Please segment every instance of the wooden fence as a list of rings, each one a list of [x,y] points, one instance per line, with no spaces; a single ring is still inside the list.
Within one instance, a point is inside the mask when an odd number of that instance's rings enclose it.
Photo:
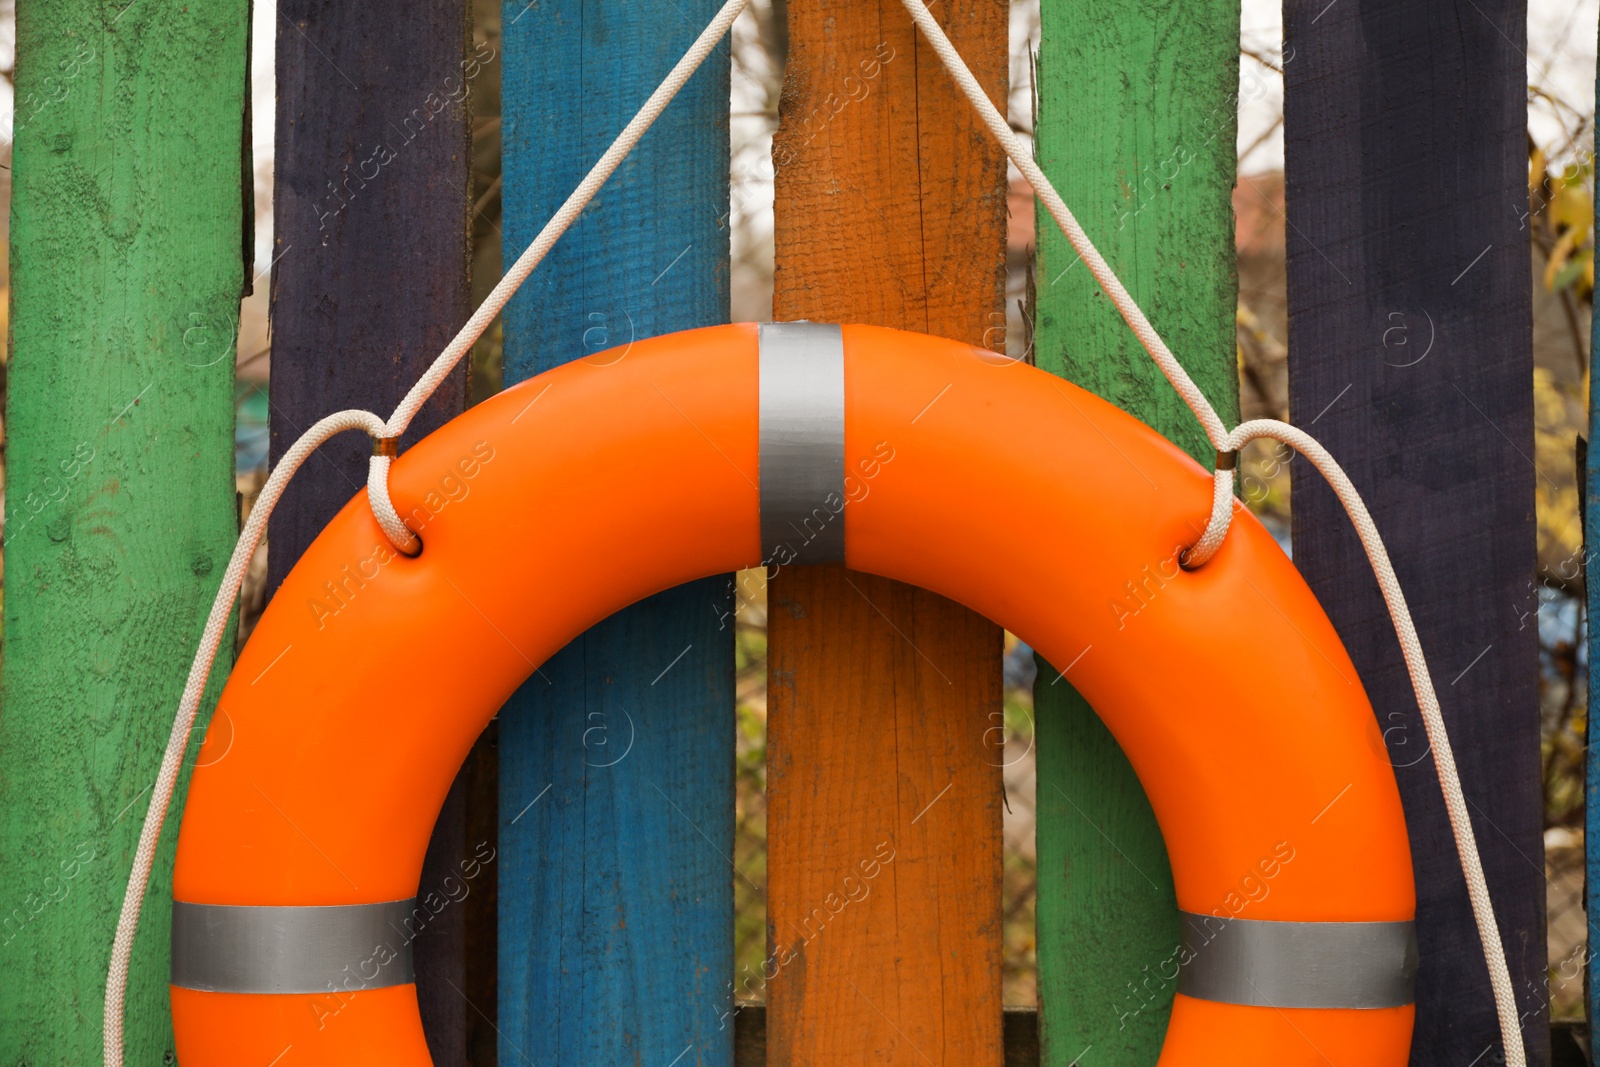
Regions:
[[[1160,833],[1127,762],[1086,704],[1044,663],[1038,685],[1040,1015],[1002,1013],[1000,994],[1001,779],[985,737],[1001,707],[999,628],[927,592],[827,566],[784,573],[770,587],[769,943],[797,948],[799,921],[841,870],[890,847],[896,883],[805,948],[804,976],[733,973],[733,616],[741,595],[728,575],[665,592],[601,624],[533,674],[465,768],[434,832],[423,888],[468,855],[493,848],[496,885],[444,916],[418,944],[418,986],[435,1062],[603,1064],[1154,1064],[1176,984],[1156,967],[1178,941],[1176,903]],[[0,716],[0,1062],[98,1063],[105,958],[150,786],[196,635],[234,537],[231,334],[251,275],[247,3],[143,0],[103,7],[33,0],[19,11],[3,712]],[[1532,430],[1522,1],[1290,2],[1285,52],[1292,411],[1349,469],[1386,535],[1439,681],[1522,1006],[1531,1064],[1549,1065],[1535,640]],[[386,412],[471,310],[474,231],[518,251],[714,12],[714,1],[510,0],[498,15],[456,4],[279,2],[271,420],[274,457],[318,416],[349,406]],[[775,317],[898,325],[1005,351],[1006,167],[895,0],[787,0],[787,71],[775,142]],[[1036,139],[1039,160],[1226,420],[1237,419],[1233,229],[1239,0],[1107,6],[1043,0]],[[729,46],[722,45],[506,313],[504,381],[729,314]],[[1419,888],[1418,1067],[1497,1063],[1494,1008],[1420,724],[1375,585],[1332,495],[1295,463],[1295,555],[1361,668],[1407,804]],[[1040,230],[1028,358],[1132,410],[1204,461],[1206,441],[1048,221]],[[171,829],[135,951],[128,1015],[130,1063],[173,1063],[165,988]],[[273,516],[270,586],[364,479],[361,441],[326,446]],[[1008,5],[1000,0],[946,0],[933,9],[997,104],[1007,96]],[[471,100],[500,77],[503,186],[474,189]],[[1437,331],[1431,358],[1401,365],[1383,344],[1394,319]],[[469,396],[465,370],[417,418],[413,438],[461,411]],[[494,196],[505,206],[499,227],[478,216]],[[1239,657],[1272,656],[1240,633]]]

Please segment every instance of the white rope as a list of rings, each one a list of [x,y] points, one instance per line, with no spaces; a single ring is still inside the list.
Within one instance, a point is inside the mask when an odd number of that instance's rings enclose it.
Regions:
[[[392,456],[374,454],[369,461],[368,487],[369,503],[380,526],[386,537],[396,549],[408,556],[414,556],[421,551],[421,542],[417,535],[406,526],[393,505],[388,489],[388,477],[392,462]]]
[[[246,569],[285,486],[314,448],[341,431],[360,428],[376,440],[401,437],[419,410],[589,202],[731,26],[749,0],[729,0],[697,40],[385,422],[367,411],[343,411],[319,421],[288,450],[266,483],[244,527],[211,610],[184,689],[142,829],[113,944],[104,1007],[105,1067],[123,1067],[123,1009],[132,945],[159,838],[200,701]],[[1525,1067],[1515,1001],[1493,910],[1439,705],[1405,600],[1378,532],[1352,483],[1320,444],[1297,428],[1270,419],[1247,422],[1229,433],[1201,391],[1172,354],[975,78],[921,0],[902,0],[909,13],[987,127],[1025,177],[1151,357],[1196,416],[1218,453],[1235,452],[1254,437],[1276,438],[1305,454],[1333,487],[1354,523],[1376,574],[1398,634],[1429,737],[1493,985],[1508,1065]],[[369,503],[385,535],[402,553],[415,554],[421,544],[396,512],[388,492],[389,455],[373,455],[369,465]],[[1231,469],[1214,473],[1213,507],[1205,531],[1183,560],[1191,568],[1206,564],[1226,537],[1233,505]]]
[[[141,909],[162,827],[214,659],[226,632],[231,611],[251,559],[266,528],[267,520],[284,489],[306,458],[325,441],[345,430],[362,430],[373,436],[382,436],[385,424],[374,413],[347,409],[320,420],[298,440],[281,459],[261,491],[238,540],[212,606],[182,694],[144,820],[113,943],[105,993],[103,1028],[106,1067],[121,1067],[123,1060],[123,1013],[129,963]]]
[[[389,435],[401,435],[418,410],[498,314],[528,276],[580,214],[684,84],[723,37],[749,0],[729,0],[611,145],[427,371],[411,389],[389,419]]]
[[[1492,986],[1507,1062],[1510,1067],[1525,1067],[1518,1008],[1491,899],[1442,712],[1404,594],[1378,530],[1356,487],[1332,456],[1311,434],[1279,420],[1261,419],[1244,422],[1229,434],[1230,450],[1240,449],[1252,439],[1269,438],[1287,444],[1310,460],[1335,493],[1353,524],[1368,558],[1394,625],[1430,743]]]
[[[238,541],[214,601],[177,710],[145,818],[114,937],[105,992],[103,1027],[105,1067],[122,1067],[124,1002],[132,947],[159,839],[195,718],[245,572],[283,490],[305,459],[321,444],[341,431],[360,428],[375,440],[400,437],[422,405],[475,342],[558,239],[564,233],[732,25],[749,0],[729,0],[719,13],[485,300],[400,403],[387,423],[372,412],[342,411],[319,421],[283,455],[258,497]],[[391,457],[374,454],[369,464],[369,503],[387,538],[402,552],[414,555],[421,547],[416,535],[406,527],[394,508],[387,488]]]
[[[918,0],[903,0],[904,6],[993,137],[1019,169],[1090,272],[1165,377],[1195,415],[1215,449],[1223,453],[1228,431],[1210,403],[1176,358],[1084,230],[1024,144],[991,101],[927,7]],[[1218,490],[1207,526],[1199,541],[1183,557],[1184,565],[1195,569],[1211,559],[1225,537],[1230,522],[1232,473],[1226,475],[1228,493],[1222,493],[1223,475],[1218,474]]]
[[[386,434],[399,439],[417,412],[507,304],[516,291],[578,217],[744,10],[749,0],[728,0],[676,65],[481,304],[398,405],[388,420]],[[413,555],[420,546],[414,534],[403,524],[390,501],[387,482],[388,458],[375,457],[369,472],[369,497],[384,533],[398,549]]]
[[[1322,445],[1304,431],[1275,420],[1251,420],[1228,433],[1211,405],[1174,357],[1083,230],[1021,141],[996,109],[922,0],[901,0],[911,16],[981,119],[1028,181],[1138,339],[1198,419],[1219,455],[1237,451],[1254,438],[1269,437],[1289,445],[1307,457],[1334,489],[1356,529],[1380,587],[1396,631],[1435,758],[1435,762],[1492,985],[1508,1067],[1526,1067],[1516,1000],[1491,900],[1440,707],[1406,601],[1377,528],[1352,482]],[[1204,533],[1183,558],[1184,566],[1197,569],[1211,559],[1226,536],[1234,503],[1232,469],[1214,471],[1213,507]]]

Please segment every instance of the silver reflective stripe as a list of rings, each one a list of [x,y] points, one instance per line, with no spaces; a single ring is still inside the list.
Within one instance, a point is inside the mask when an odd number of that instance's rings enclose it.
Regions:
[[[844,364],[842,330],[838,325],[795,322],[762,324],[759,335],[759,476],[763,560],[767,565],[843,561],[845,553],[844,440]]]
[[[1413,981],[1418,962],[1413,922],[1294,922],[1229,919],[1183,912],[1184,936],[1179,992],[1193,998],[1234,1004],[1283,1008],[1383,1008],[1413,1003]]]
[[[344,906],[225,906],[174,901],[172,917],[171,984],[201,991],[252,993],[303,993],[371,989],[407,984],[414,980],[410,927],[415,899]]]

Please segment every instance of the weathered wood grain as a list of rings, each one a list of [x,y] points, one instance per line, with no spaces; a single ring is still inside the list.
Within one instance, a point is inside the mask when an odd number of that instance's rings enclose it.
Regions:
[[[1527,205],[1525,5],[1521,0],[1403,4],[1347,0],[1286,4],[1286,125],[1290,405],[1296,420],[1326,444],[1363,494],[1392,555],[1440,694],[1519,1000],[1531,1064],[1548,1064],[1545,909],[1536,627],[1532,373]],[[1292,465],[1295,560],[1337,626],[1379,714],[1406,808],[1418,888],[1417,1020],[1411,1063],[1420,1067],[1489,1062],[1499,1055],[1499,1034],[1486,972],[1429,750],[1394,633],[1359,543],[1335,498],[1309,465]]]
[[[1001,705],[1000,630],[980,616],[923,591],[832,566],[780,572],[769,584],[769,948],[779,968],[766,982],[769,1064],[820,1067],[864,1062],[999,1067],[1002,1061],[1000,986],[1001,771],[983,736]],[[789,0],[789,60],[774,146],[776,263],[774,318],[868,323],[923,331],[1004,350],[1005,167],[1003,157],[969,120],[965,103],[896,0]],[[994,0],[949,0],[934,11],[995,101],[1003,101],[1007,72],[1007,4]]]
[[[731,1009],[734,692],[731,581],[722,576],[670,590],[617,614],[575,641],[532,677],[501,715],[500,1062],[605,1067],[623,1063],[729,1066],[734,1052]],[[615,348],[621,360],[631,340],[728,320],[729,60],[725,43],[707,61],[509,307],[506,319],[505,380],[509,385],[555,365]],[[625,0],[585,0],[551,5],[508,0],[503,10],[506,53],[502,87],[505,237],[508,258],[523,249],[715,13],[715,0],[688,0],[663,6],[647,19]]]
[[[1041,1063],[1038,1036],[1039,1017],[1033,1009],[1007,1007],[1004,1013],[1005,1067],[1037,1067]],[[735,1067],[763,1067],[766,1063],[766,1008],[758,1005],[743,1007],[736,1015],[736,1046]],[[1586,1022],[1569,1020],[1552,1024],[1551,1039],[1554,1051],[1550,1067],[1587,1067],[1589,1061],[1587,1053],[1589,1039]],[[1084,1058],[1085,1067],[1090,1061]]]
[[[769,960],[760,983],[768,1002],[768,1063],[779,1065],[860,1063],[865,1056],[890,1064],[1001,1064],[1002,1058],[1000,983],[1000,785],[994,749],[983,745],[989,710],[1000,708],[999,632],[991,622],[925,590],[837,567],[798,567],[769,585]]]
[[[1136,299],[1230,427],[1239,419],[1234,332],[1237,289],[1230,196],[1234,182],[1240,8],[1237,0],[1103,6],[1061,0],[1042,0],[1036,133],[1038,161]],[[1180,938],[1176,904],[1164,842],[1140,783],[1112,736],[1057,668],[1042,662],[1035,690],[1038,748],[1038,945],[1043,1063],[1064,1067],[1089,1048],[1105,1063],[1155,1064],[1164,1035],[1176,984],[1152,976],[1148,964],[1168,957]],[[1049,216],[1040,211],[1035,343],[1037,364],[1101,395],[1139,417],[1209,465],[1213,454],[1201,428],[1105,297]],[[1206,518],[1194,516],[1197,535]]]
[[[42,0],[18,11],[6,508],[5,673],[0,733],[0,1062],[87,1065],[100,1062],[103,989],[110,946],[149,795],[193,651],[236,535],[232,437],[234,337],[247,271],[247,194],[247,3],[91,5]],[[173,819],[168,821],[134,950],[125,1017],[129,1064],[173,1062],[167,989]]]
[[[316,418],[350,406],[388,414],[469,315],[470,139],[466,97],[489,52],[469,49],[465,4],[424,4],[406,0],[355,6],[320,0],[285,0],[279,9],[274,262],[272,277],[271,455],[273,463]],[[273,590],[326,523],[365,483],[370,443],[357,435],[343,435],[324,446],[302,469],[269,523],[269,587]],[[414,420],[401,447],[422,437],[463,409],[466,367],[448,377]]]
[[[343,408],[366,408],[386,417],[470,313],[470,148],[468,95],[490,52],[469,47],[466,3],[424,4],[402,0],[360,6],[313,0],[286,0],[278,7],[274,262],[272,276],[271,454],[273,462],[317,419]],[[269,596],[328,520],[365,484],[370,443],[358,435],[342,435],[311,457],[284,495],[269,524]],[[435,1063],[465,1065],[470,1031],[481,1018],[466,1001],[465,907],[448,907],[419,933],[415,948],[418,996]],[[439,892],[474,850],[466,838],[466,776],[452,787],[428,850],[419,892]],[[466,366],[450,376],[415,418],[403,444],[419,439],[464,409]]]

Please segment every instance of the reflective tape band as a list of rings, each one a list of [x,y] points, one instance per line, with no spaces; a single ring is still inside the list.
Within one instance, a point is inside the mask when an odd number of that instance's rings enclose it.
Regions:
[[[406,924],[412,917],[415,899],[342,906],[231,906],[174,902],[172,916],[171,985],[195,990],[246,993],[310,993],[374,989],[414,982],[411,935]]]
[[[1184,934],[1178,992],[1196,999],[1243,1005],[1283,1008],[1385,1008],[1413,1004],[1413,982],[1418,962],[1413,922],[1295,922],[1248,920],[1183,913]]]
[[[769,565],[842,561],[845,555],[844,436],[844,358],[841,326],[829,324],[794,322],[764,324],[759,327],[759,478],[763,562]]]

